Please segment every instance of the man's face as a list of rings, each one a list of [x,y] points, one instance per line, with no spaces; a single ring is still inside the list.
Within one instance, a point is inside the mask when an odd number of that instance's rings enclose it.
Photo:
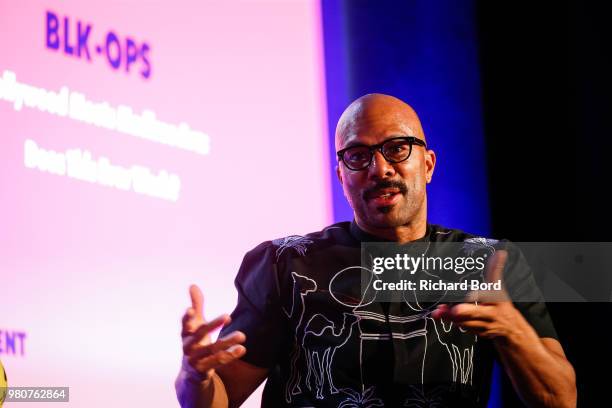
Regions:
[[[399,163],[389,163],[377,149],[374,154],[370,166],[363,170],[357,171],[351,170],[339,162],[338,173],[345,195],[354,211],[358,224],[375,229],[398,227],[416,221],[426,221],[426,185],[431,179],[435,163],[435,156],[433,152],[415,144],[408,159]],[[414,136],[422,138],[419,122],[411,124],[409,120],[403,120],[396,115],[376,115],[358,119],[345,128],[338,141],[338,150],[357,144],[372,145],[381,143],[391,138],[401,136]]]

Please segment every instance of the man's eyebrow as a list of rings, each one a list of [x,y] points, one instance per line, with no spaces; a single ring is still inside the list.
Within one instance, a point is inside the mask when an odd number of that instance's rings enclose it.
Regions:
[[[354,141],[352,141],[340,149],[341,150],[348,148],[360,146],[370,146],[362,142]]]
[[[359,146],[364,146],[369,147],[374,145],[369,145],[365,143],[361,142],[357,140],[353,140],[340,149],[339,150],[347,149],[347,148]],[[390,135],[384,140],[380,143],[379,144],[383,143],[388,140],[401,137],[412,137],[408,134],[405,134],[405,132],[399,132],[396,134]]]

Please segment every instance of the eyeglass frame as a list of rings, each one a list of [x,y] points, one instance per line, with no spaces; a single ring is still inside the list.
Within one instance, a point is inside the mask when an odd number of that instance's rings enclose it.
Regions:
[[[349,169],[353,171],[361,171],[367,169],[371,164],[374,156],[374,152],[378,150],[387,162],[394,164],[406,161],[411,156],[412,150],[414,144],[421,146],[427,149],[427,145],[425,141],[414,136],[400,136],[396,137],[390,138],[378,144],[372,145],[358,144],[346,147],[338,151],[337,152],[337,158]],[[367,165],[359,169],[352,169],[345,161],[343,155],[347,150],[357,147],[365,147],[369,148],[370,158]],[[398,161],[391,160],[387,158],[382,149],[383,145],[389,142],[393,141],[402,139],[408,142],[410,149],[409,153],[406,158]]]

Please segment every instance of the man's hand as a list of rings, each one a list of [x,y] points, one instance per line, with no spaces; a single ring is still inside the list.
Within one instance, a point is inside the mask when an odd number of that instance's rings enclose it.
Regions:
[[[188,365],[185,369],[202,381],[208,380],[213,376],[215,369],[241,357],[246,353],[246,348],[240,344],[244,342],[246,338],[242,332],[236,331],[229,334],[213,343],[210,338],[210,333],[231,321],[230,315],[222,315],[208,322],[205,321],[203,313],[203,294],[197,285],[191,285],[189,290],[192,304],[187,310],[182,320],[183,361]]]
[[[203,308],[203,296],[201,291],[196,285],[192,285],[189,290],[192,304],[187,310],[182,320],[183,359],[182,366],[175,384],[177,394],[181,407],[197,408],[195,407],[218,408],[239,407],[266,377],[269,369],[256,367],[239,359],[246,354],[246,349],[242,344],[246,339],[245,333],[237,331],[233,332],[213,343],[210,337],[211,332],[230,322],[230,316],[222,315],[208,322],[204,319]]]
[[[521,334],[525,324],[528,324],[520,313],[513,305],[502,284],[502,290],[479,291],[471,292],[468,296],[465,303],[461,303],[450,307],[445,304],[441,304],[432,312],[431,317],[435,319],[443,319],[454,323],[465,330],[482,337],[492,339],[497,337],[508,338]],[[492,256],[488,262],[485,274],[485,282],[494,283],[502,280],[504,266],[507,258],[507,251],[498,249]]]

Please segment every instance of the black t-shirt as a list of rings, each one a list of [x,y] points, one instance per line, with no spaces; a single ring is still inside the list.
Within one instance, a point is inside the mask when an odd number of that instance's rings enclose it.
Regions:
[[[246,354],[242,360],[257,366],[269,368],[270,372],[262,400],[262,407],[484,407],[487,403],[495,352],[491,342],[460,330],[452,324],[434,320],[429,316],[433,307],[407,302],[364,302],[360,285],[361,273],[361,242],[382,241],[362,231],[355,223],[343,222],[304,236],[291,236],[263,243],[246,254],[235,281],[238,297],[231,324],[223,328],[221,336],[237,329],[246,333]],[[540,337],[558,338],[543,301],[515,304]],[[479,238],[461,231],[428,224],[425,237],[418,241],[441,242],[482,242],[487,245],[496,241]],[[538,290],[528,268],[520,267],[524,272],[506,284],[508,291],[515,294]],[[510,250],[505,269],[527,265],[519,251]]]

